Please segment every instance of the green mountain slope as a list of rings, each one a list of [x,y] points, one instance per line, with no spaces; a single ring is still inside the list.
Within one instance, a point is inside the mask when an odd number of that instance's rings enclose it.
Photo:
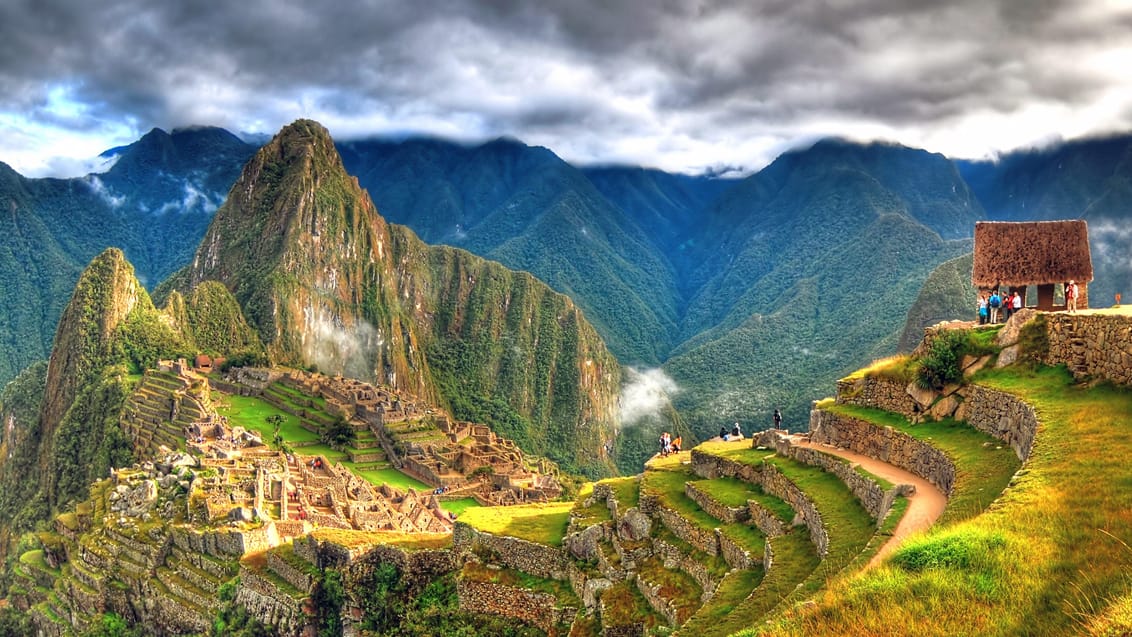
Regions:
[[[184,293],[212,279],[226,285],[265,344],[272,363],[318,366],[322,370],[375,380],[452,406],[457,417],[483,420],[520,442],[529,452],[552,457],[568,469],[595,475],[610,472],[613,460],[603,450],[612,438],[620,373],[617,363],[574,303],[533,278],[455,248],[427,246],[408,228],[386,223],[356,180],[346,173],[327,131],[315,122],[299,121],[285,128],[250,161],[211,224],[189,267],[170,283]]]

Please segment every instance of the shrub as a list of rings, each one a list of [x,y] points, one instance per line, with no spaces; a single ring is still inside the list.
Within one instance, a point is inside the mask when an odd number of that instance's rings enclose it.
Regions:
[[[962,378],[961,359],[968,347],[970,337],[968,332],[961,330],[945,330],[934,339],[927,351],[920,359],[920,365],[916,381],[919,386],[925,389],[940,389],[946,385],[957,382]]]
[[[1049,351],[1049,343],[1046,317],[1040,314],[1022,326],[1019,333],[1019,361],[1033,366],[1038,364],[1047,358]]]

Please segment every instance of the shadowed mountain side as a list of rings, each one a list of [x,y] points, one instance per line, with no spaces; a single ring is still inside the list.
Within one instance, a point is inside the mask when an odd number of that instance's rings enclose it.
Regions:
[[[948,320],[975,320],[977,316],[977,292],[971,283],[973,254],[965,254],[940,264],[927,278],[908,312],[906,321],[898,342],[898,351],[909,352],[919,344],[924,334],[924,328]]]
[[[437,140],[413,139],[401,142],[363,141],[340,143],[344,165],[370,193],[378,207],[392,222],[408,224],[426,241],[461,247],[515,269],[529,271],[558,291],[571,295],[584,309],[622,362],[654,364],[665,358],[672,346],[680,309],[676,270],[633,216],[617,208],[595,188],[585,174],[545,149],[502,139],[471,148]]]
[[[843,375],[858,365],[895,350],[896,336],[925,275],[940,261],[970,249],[970,241],[943,241],[933,232],[902,215],[886,214],[852,231],[846,230],[841,239],[806,266],[805,274],[769,300],[767,312],[754,314],[735,325],[709,330],[689,341],[664,367],[685,388],[674,402],[700,436],[715,434],[721,422],[740,420],[749,428],[759,429],[770,425],[770,414],[776,406],[785,410],[789,427],[796,429],[805,421],[809,403],[825,391],[819,379]],[[766,276],[771,279],[789,280],[773,271]]]

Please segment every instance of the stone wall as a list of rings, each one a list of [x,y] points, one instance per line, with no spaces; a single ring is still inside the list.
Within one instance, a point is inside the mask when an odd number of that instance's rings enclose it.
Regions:
[[[824,558],[828,551],[829,538],[819,511],[806,494],[775,467],[766,463],[751,465],[709,454],[693,449],[691,457],[692,470],[701,477],[712,479],[723,476],[736,478],[761,486],[763,490],[784,500],[793,508],[797,515],[806,526],[819,556]]]
[[[531,624],[549,633],[561,624],[570,625],[578,609],[568,608],[558,608],[558,599],[549,593],[539,593],[503,584],[471,581],[461,578],[457,585],[460,608],[465,611],[491,614],[512,617]]]
[[[792,445],[784,438],[776,447],[778,453],[804,464],[817,467],[828,473],[835,475],[851,490],[871,516],[879,525],[884,520],[897,495],[909,490],[908,484],[886,490],[875,480],[857,471],[853,464],[839,457],[814,449]]]
[[[456,522],[453,534],[454,549],[460,553],[472,553],[484,550],[492,553],[494,562],[543,578],[565,581],[569,579],[569,561],[564,550],[513,537],[499,536],[481,532],[464,523]]]
[[[966,419],[971,426],[1010,445],[1020,460],[1026,460],[1031,453],[1039,421],[1033,408],[1022,400],[1010,394],[980,386],[974,385],[968,388]]]
[[[880,377],[867,376],[850,380],[838,380],[837,385],[836,403],[878,408],[903,415],[910,418],[920,412],[919,404],[906,392],[907,383]]]
[[[1103,378],[1120,385],[1132,385],[1132,320],[1123,315],[1047,313],[1045,317],[1049,342],[1049,350],[1045,363],[1052,365],[1064,363],[1075,377]]]
[[[308,620],[303,611],[302,602],[278,590],[274,584],[256,572],[245,567],[241,567],[239,584],[236,593],[235,602],[246,609],[251,615],[265,624],[275,627],[277,635],[299,635]]]
[[[267,556],[267,567],[296,589],[305,593],[309,593],[313,588],[316,582],[316,578],[309,573],[293,566],[283,559],[274,551],[268,551]]]
[[[737,507],[727,506],[717,501],[709,494],[700,490],[691,482],[686,482],[685,487],[685,494],[707,513],[713,517],[727,523],[746,522],[750,517],[750,512],[747,506]]]
[[[945,453],[904,433],[889,427],[882,427],[866,421],[821,410],[814,410],[811,414],[811,441],[820,444],[829,444],[863,454],[902,468],[927,480],[940,489],[945,495],[950,496],[955,483],[955,466]]]

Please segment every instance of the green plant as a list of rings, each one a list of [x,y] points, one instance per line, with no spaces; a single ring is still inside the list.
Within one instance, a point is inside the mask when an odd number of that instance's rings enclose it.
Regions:
[[[918,386],[924,389],[941,389],[945,386],[959,381],[962,377],[961,359],[969,348],[970,339],[969,332],[962,330],[945,330],[933,339],[927,351],[921,358],[916,380]]]
[[[329,424],[323,427],[320,432],[320,439],[332,448],[338,451],[341,451],[353,445],[356,440],[356,433],[352,425],[343,417],[339,415]]]

